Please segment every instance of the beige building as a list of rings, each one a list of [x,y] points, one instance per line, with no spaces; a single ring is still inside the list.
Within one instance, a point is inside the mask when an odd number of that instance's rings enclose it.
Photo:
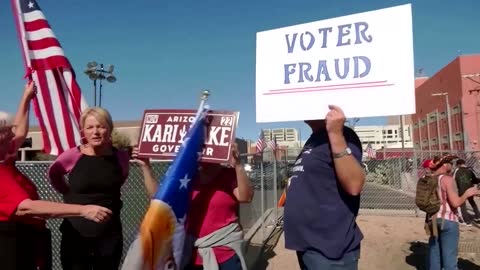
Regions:
[[[355,126],[354,130],[357,134],[362,142],[363,149],[364,151],[369,143],[370,143],[375,151],[383,147],[388,148],[402,148],[402,141],[401,126],[397,124],[398,125],[372,126]],[[404,125],[404,148],[413,148],[413,142],[411,125]]]
[[[278,128],[274,129],[263,129],[264,134],[266,142],[273,140],[275,137],[277,142],[280,145],[282,145],[294,142],[299,142],[299,133],[297,129],[293,128]]]

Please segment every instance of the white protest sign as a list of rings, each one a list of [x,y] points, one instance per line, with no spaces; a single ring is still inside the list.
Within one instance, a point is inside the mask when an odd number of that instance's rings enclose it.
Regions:
[[[411,4],[389,8],[261,32],[257,33],[256,64],[256,122],[292,121],[314,119],[323,119],[328,111],[328,104],[340,105],[347,117],[365,117],[410,114],[415,113],[415,100],[412,19]]]

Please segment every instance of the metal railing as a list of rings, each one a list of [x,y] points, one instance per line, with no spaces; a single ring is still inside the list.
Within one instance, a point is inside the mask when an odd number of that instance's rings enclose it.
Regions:
[[[276,225],[278,218],[276,210],[269,215],[264,214],[269,210],[276,209],[278,198],[282,193],[287,173],[287,163],[280,159],[274,160],[272,153],[266,152],[262,155],[244,155],[245,159],[248,160],[246,167],[255,191],[254,197],[251,203],[241,204],[239,208],[239,216],[241,225],[246,233],[252,230],[260,234],[261,241],[268,239],[269,227]],[[135,163],[131,163],[129,176],[122,190],[123,208],[121,214],[124,238],[124,255],[137,235],[139,227],[148,206],[149,198],[144,187],[143,178],[140,168]],[[42,199],[52,201],[61,202],[62,198],[59,193],[55,192],[47,180],[46,175],[51,162],[17,162],[17,167],[29,178],[34,182]],[[52,269],[62,270],[59,255],[61,235],[59,229],[62,219],[50,219],[47,224],[52,233]],[[156,178],[160,179],[167,170],[170,163],[160,162],[151,162]]]

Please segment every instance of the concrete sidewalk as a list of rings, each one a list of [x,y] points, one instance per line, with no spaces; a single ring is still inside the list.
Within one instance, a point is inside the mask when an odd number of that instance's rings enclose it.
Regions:
[[[283,230],[277,228],[272,234],[270,238],[265,245],[265,246],[258,261],[249,269],[258,270],[300,270],[295,252],[284,248],[284,239]]]

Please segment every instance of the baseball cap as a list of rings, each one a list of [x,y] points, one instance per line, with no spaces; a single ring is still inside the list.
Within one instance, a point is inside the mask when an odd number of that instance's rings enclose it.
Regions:
[[[454,155],[447,154],[447,155],[442,156],[437,162],[433,162],[433,161],[429,164],[429,168],[433,170],[435,170],[439,169],[442,165],[450,163],[452,163],[453,160],[458,159],[458,157]]]

